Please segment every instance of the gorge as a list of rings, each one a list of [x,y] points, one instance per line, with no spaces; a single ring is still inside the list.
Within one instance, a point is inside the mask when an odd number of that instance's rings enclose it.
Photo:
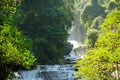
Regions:
[[[79,5],[79,0],[76,0],[74,5],[75,11],[75,16],[74,14],[75,19],[72,23],[72,25],[70,29],[69,28],[68,33],[71,35],[68,38],[68,42],[70,42],[73,46],[72,51],[68,54],[70,55],[65,55],[65,59],[71,60],[70,61],[70,63],[69,64],[59,65],[36,65],[38,66],[34,69],[29,71],[28,69],[28,71],[24,71],[22,70],[18,71],[18,73],[20,76],[18,79],[16,75],[16,79],[15,77],[14,80],[77,80],[74,76],[75,69],[73,67],[73,63],[77,60],[83,58],[83,57],[85,54],[85,49],[84,45],[85,37],[85,31],[84,26],[81,25],[80,18],[80,9],[78,5]]]
[[[34,0],[0,0],[0,58],[0,79],[3,80],[119,80],[120,78],[120,0]]]

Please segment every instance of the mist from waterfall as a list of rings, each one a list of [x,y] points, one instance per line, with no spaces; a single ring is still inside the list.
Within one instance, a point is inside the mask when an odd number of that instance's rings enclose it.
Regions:
[[[72,23],[72,26],[71,27],[68,31],[68,32],[70,35],[68,38],[68,43],[69,41],[72,45],[73,43],[73,48],[70,54],[69,53],[70,57],[73,57],[77,59],[77,57],[80,58],[84,56],[85,54],[85,49],[84,45],[85,37],[85,29],[83,25],[81,24],[80,19],[80,15],[81,9],[80,4],[80,0],[76,0],[75,2],[74,9],[75,9],[74,13],[75,11],[74,20]]]

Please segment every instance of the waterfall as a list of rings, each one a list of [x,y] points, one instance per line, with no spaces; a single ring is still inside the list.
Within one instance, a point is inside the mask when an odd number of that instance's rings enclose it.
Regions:
[[[35,69],[26,71],[24,70],[22,70],[18,71],[17,76],[12,80],[78,80],[76,79],[75,79],[73,74],[74,74],[75,71],[72,66],[74,65],[72,64],[66,64],[62,65],[38,65]],[[85,30],[80,21],[80,11],[81,13],[80,4],[80,0],[75,0],[74,9],[75,9],[74,13],[75,11],[75,16],[74,16],[75,18],[73,22],[72,23],[71,29],[68,30],[68,32],[70,35],[68,38],[68,43],[69,41],[72,45],[73,43],[73,48],[69,55],[65,56],[66,59],[68,59],[73,62],[81,58],[85,55],[85,49],[84,45],[85,37]]]
[[[80,14],[81,10],[80,5],[80,0],[76,0],[75,3],[74,7],[75,11],[74,10],[75,13],[74,18],[75,18],[73,22],[72,23],[71,29],[68,30],[68,32],[70,35],[68,38],[68,43],[69,41],[72,45],[73,43],[73,48],[70,54],[68,54],[70,55],[65,58],[68,59],[74,60],[75,59],[76,60],[82,58],[85,54],[85,49],[84,45],[85,37],[85,29],[83,25],[81,24],[80,19]]]

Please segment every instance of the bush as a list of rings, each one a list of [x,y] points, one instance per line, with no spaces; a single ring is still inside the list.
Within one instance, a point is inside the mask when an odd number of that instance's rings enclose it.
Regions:
[[[3,79],[7,77],[8,77],[7,73],[9,74],[10,72],[9,71],[17,68],[19,68],[15,66],[18,66],[26,69],[30,69],[30,68],[34,63],[36,59],[35,58],[31,53],[29,50],[29,46],[30,46],[23,37],[19,31],[18,33],[18,30],[14,27],[8,26],[10,25],[6,25],[4,26],[0,26],[0,71],[1,73],[0,78]]]

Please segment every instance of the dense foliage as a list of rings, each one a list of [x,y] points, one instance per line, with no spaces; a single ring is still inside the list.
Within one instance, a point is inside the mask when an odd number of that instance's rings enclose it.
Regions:
[[[21,3],[21,0],[16,0],[18,1],[14,0],[0,0],[0,25],[2,25],[6,23],[11,23],[9,22],[12,17],[16,11],[16,7]]]
[[[106,18],[99,17],[98,19],[97,15],[92,22],[91,20],[92,24],[90,25],[84,25],[88,28],[89,26],[89,29],[87,29],[87,37],[88,45],[92,45],[88,50],[85,57],[81,60],[78,60],[75,66],[78,70],[78,72],[74,75],[77,76],[79,80],[83,79],[84,78],[86,80],[118,80],[120,77],[120,52],[119,54],[120,47],[119,49],[120,43],[120,24],[120,13],[118,9],[119,9],[119,0],[116,2],[114,0],[108,1],[109,0],[103,1],[98,0],[100,4],[101,3],[105,3],[104,4],[100,6],[102,6],[106,7],[107,14],[108,14]],[[102,22],[102,26],[101,24]],[[109,6],[106,6],[107,5]],[[89,16],[89,13],[88,14]],[[86,21],[87,23],[87,20]],[[88,21],[89,23],[89,20]]]
[[[73,8],[72,5],[74,2],[74,0],[35,0],[37,1],[29,0],[24,0],[24,1],[21,7],[15,17],[15,18],[14,22],[18,25],[18,28],[22,31],[24,35],[28,36],[32,41],[32,50],[34,51],[38,61],[41,64],[45,64],[49,63],[50,64],[54,63],[58,63],[59,61],[63,56],[66,52],[66,50],[65,46],[67,46],[67,36],[68,36],[67,32],[67,28],[69,28],[71,24],[71,20],[73,19],[73,11],[69,9],[71,9]],[[17,20],[19,20],[19,22],[15,22]]]
[[[97,39],[97,38],[99,31],[100,28],[99,28],[102,22],[103,22],[106,15],[107,14],[112,11],[114,10],[118,10],[119,8],[119,0],[79,0],[81,1],[80,4],[81,5],[82,5],[80,14],[81,16],[80,15],[80,20],[83,25],[84,27],[85,25],[86,31],[86,37],[85,44],[89,47],[87,48],[91,48],[94,47],[95,43],[95,42]],[[91,36],[90,36],[92,32],[92,34],[95,34]],[[94,38],[95,36],[95,40]]]
[[[78,67],[78,71],[76,75],[77,76],[83,76],[87,77],[84,79],[89,80],[114,80],[116,77],[116,80],[118,80],[118,79],[120,72],[120,55],[119,50],[120,52],[120,46],[119,48],[120,44],[120,13],[119,11],[117,12],[112,12],[109,14],[107,16],[103,24],[102,24],[100,32],[101,32],[99,37],[96,43],[95,47],[90,50],[88,50],[87,55],[84,59],[77,62],[76,66]],[[116,72],[118,73],[115,73]]]
[[[98,0],[91,0],[91,4],[86,5],[81,15],[81,20],[84,25],[86,25],[86,27],[89,27],[92,23],[92,22],[96,17],[100,16],[105,17],[105,10],[104,12],[105,9],[101,6],[100,5],[99,3],[98,5]]]
[[[74,18],[73,16],[74,14],[74,0],[23,0],[22,6],[21,4],[21,0],[1,0],[0,3],[0,79],[6,80],[8,78],[6,77],[11,77],[12,73],[15,69],[21,68],[28,69],[33,65],[36,59],[31,52],[34,53],[37,58],[37,62],[41,64],[49,64],[62,63],[63,57],[64,55],[69,53],[72,47],[67,41],[68,33],[67,34],[67,29],[71,27],[71,22]],[[83,26],[85,26],[86,30],[86,41],[88,48],[86,55],[82,60],[78,60],[75,66],[78,70],[78,72],[74,75],[80,80],[82,77],[86,80],[117,80],[120,76],[120,21],[120,0],[77,0],[80,1],[80,5],[75,5],[76,7],[79,6],[80,10],[80,22],[81,20]],[[16,27],[13,26],[18,26]]]
[[[15,1],[11,0],[1,0],[0,3],[1,7],[0,5],[0,79],[5,80],[9,77],[10,78],[12,74],[13,69],[14,70],[17,70],[19,68],[30,69],[30,68],[34,63],[36,59],[35,58],[31,53],[30,48],[30,43],[28,43],[28,39],[27,39],[21,35],[21,33],[16,29],[18,28],[14,27],[11,25],[12,23],[11,21],[13,16],[16,11],[16,7],[20,4],[18,1],[14,0]]]
[[[26,41],[25,38],[23,38],[20,32],[14,27],[7,25],[3,25],[5,26],[0,26],[0,73],[1,71],[0,76],[1,79],[2,77],[2,80],[5,75],[7,76],[9,73],[10,68],[12,70],[17,69],[21,67],[22,68],[30,69],[30,68],[33,64],[35,61],[35,57],[30,53],[29,49],[29,45]]]
[[[101,5],[99,4],[102,3],[98,0],[87,0],[87,2],[82,9],[80,15],[81,15],[80,20],[83,25],[84,27],[85,25],[86,31],[86,37],[87,37],[85,41],[85,45],[86,43],[89,48],[91,47],[94,47],[94,45],[98,35],[99,27],[103,21],[103,18],[106,16],[105,7],[104,7]],[[81,1],[83,5],[85,3]]]
[[[120,10],[120,0],[115,0],[117,4],[118,9]]]

